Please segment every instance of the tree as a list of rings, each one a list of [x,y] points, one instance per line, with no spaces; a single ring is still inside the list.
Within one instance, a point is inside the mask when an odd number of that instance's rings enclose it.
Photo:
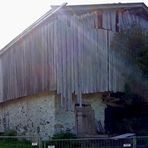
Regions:
[[[140,69],[144,77],[148,78],[148,32],[140,27],[141,26],[133,25],[129,28],[124,30],[122,30],[118,33],[116,33],[113,39],[112,44],[112,48],[118,52],[130,60],[132,60]]]

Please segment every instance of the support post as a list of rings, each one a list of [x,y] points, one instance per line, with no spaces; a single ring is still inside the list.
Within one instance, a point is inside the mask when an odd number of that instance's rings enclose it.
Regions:
[[[79,107],[82,107],[82,96],[81,92],[78,92],[77,97],[79,105]]]

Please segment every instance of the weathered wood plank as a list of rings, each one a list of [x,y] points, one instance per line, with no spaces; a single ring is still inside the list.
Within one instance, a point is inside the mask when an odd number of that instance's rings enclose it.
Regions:
[[[116,10],[110,11],[106,10],[103,14],[103,28],[95,28],[98,20],[96,12],[94,12],[83,14],[81,16],[61,14],[57,17],[53,18],[51,21],[44,23],[33,30],[20,40],[10,47],[11,49],[1,56],[0,81],[3,80],[0,89],[0,96],[5,100],[11,99],[34,94],[41,92],[55,90],[61,97],[61,106],[65,106],[70,109],[72,102],[72,92],[79,96],[77,101],[81,103],[81,95],[84,93],[88,93],[108,91],[117,91],[122,90],[127,77],[132,73],[131,63],[130,68],[126,68],[126,64],[119,54],[114,51],[110,48],[112,38],[116,28]],[[123,13],[119,12],[119,25],[124,28],[134,22],[135,22],[147,28],[146,21],[126,11]]]

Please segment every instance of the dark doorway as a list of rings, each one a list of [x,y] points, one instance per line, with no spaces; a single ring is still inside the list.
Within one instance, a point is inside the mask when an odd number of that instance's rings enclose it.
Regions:
[[[148,135],[148,128],[147,124],[148,120],[148,103],[143,101],[145,100],[141,97],[135,94],[127,95],[124,93],[113,93],[107,98],[107,102],[109,102],[106,109],[105,110],[105,129],[106,133],[111,134],[123,134],[129,132],[135,133],[138,135]]]
[[[90,104],[83,104],[81,108],[78,103],[77,105],[76,103],[75,109],[76,121],[76,125],[77,135],[80,136],[89,136],[96,135],[95,117],[94,111],[91,106]]]

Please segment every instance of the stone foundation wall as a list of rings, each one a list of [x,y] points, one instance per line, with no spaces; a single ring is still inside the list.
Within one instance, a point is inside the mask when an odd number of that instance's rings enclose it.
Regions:
[[[43,93],[43,94],[27,97],[22,98],[4,103],[0,105],[0,126],[1,130],[7,130],[12,129],[17,131],[18,135],[24,135],[31,136],[38,135],[45,138],[49,138],[48,137],[53,135],[54,133],[55,113],[55,94],[53,93]]]
[[[76,128],[75,125],[76,122],[75,117],[75,113],[74,108],[76,101],[76,97],[73,98],[73,103],[72,110],[70,111],[66,111],[60,108],[60,101],[57,95],[56,100],[56,104],[55,121],[55,132],[66,131],[64,130],[69,130],[75,133],[76,131],[75,132]],[[96,121],[100,121],[103,127],[104,127],[105,114],[104,113],[106,106],[102,101],[102,95],[98,93],[94,94],[88,94],[83,96],[83,99],[84,103],[89,104],[91,104],[91,106],[95,113],[95,117]]]
[[[102,94],[100,93],[95,93],[97,94],[92,94],[84,95],[83,99],[84,97],[84,102],[90,104],[91,104],[92,107],[95,113],[95,117],[96,121],[100,121],[103,127],[104,127],[105,114],[105,110],[106,106],[103,102],[102,99]]]
[[[75,115],[74,108],[75,100],[73,100],[73,105],[71,109],[71,111],[68,111],[60,107],[60,100],[59,98],[61,97],[57,96],[56,97],[56,102],[55,107],[56,105],[55,120],[55,133],[58,133],[62,131],[66,131],[68,130],[74,133],[75,133]]]
[[[72,111],[67,111],[61,108],[60,107],[60,100],[58,96],[54,93],[41,93],[43,94],[26,97],[3,103],[0,104],[0,132],[5,130],[9,130],[12,129],[17,131],[18,135],[34,136],[40,136],[47,139],[55,133],[62,131],[63,131],[69,130],[75,134],[76,130],[75,123],[76,125],[75,116],[75,107],[76,99],[74,96],[73,101],[73,106],[71,110]],[[102,102],[101,95],[99,94],[91,94],[87,95],[83,95],[84,103],[92,104],[91,105],[95,113],[95,118],[97,121],[101,121],[101,122],[104,127],[104,111],[106,106]]]

